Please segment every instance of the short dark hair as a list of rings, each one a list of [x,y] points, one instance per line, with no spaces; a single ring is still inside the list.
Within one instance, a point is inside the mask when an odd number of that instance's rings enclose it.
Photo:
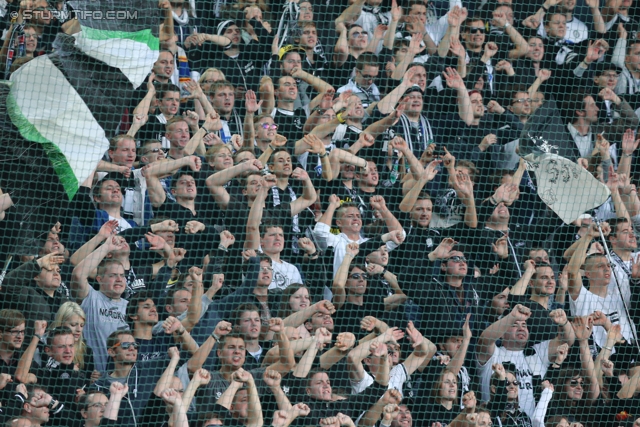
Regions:
[[[566,15],[560,11],[560,9],[556,6],[554,6],[549,8],[549,9],[545,14],[544,18],[543,19],[543,25],[548,25],[551,21],[552,17],[555,15],[561,15],[566,17]]]
[[[48,331],[47,330],[45,347],[50,347],[55,337],[62,336],[73,335],[73,333],[70,328],[69,328],[65,326],[58,326]]]
[[[260,315],[260,310],[255,304],[249,303],[243,303],[236,308],[232,313],[229,319],[231,324],[234,326],[238,326],[241,318],[242,314],[246,312],[256,312]]]
[[[577,116],[577,111],[585,111],[585,98],[586,98],[592,95],[584,89],[579,89],[576,91],[565,95],[565,100],[562,104],[565,116],[567,121],[573,121]]]
[[[150,291],[143,290],[138,292],[129,298],[127,308],[127,321],[133,324],[132,317],[137,315],[139,305],[144,302],[148,300],[153,301],[153,297]]]
[[[535,269],[533,274],[532,279],[536,279],[537,277],[537,272],[539,268],[549,268],[553,270],[552,266],[548,263],[542,262],[536,262],[535,265]],[[555,272],[554,275],[555,277]]]
[[[485,20],[483,17],[479,16],[476,15],[467,20],[463,22],[462,27],[462,32],[468,32],[470,29],[471,25],[473,22],[477,22],[479,21],[483,23],[483,27],[485,24]]]
[[[367,66],[380,67],[380,63],[379,59],[375,54],[371,53],[365,52],[358,57],[356,61],[356,70],[362,71],[366,65]]]
[[[274,228],[279,228],[283,230],[285,229],[283,225],[273,220],[266,220],[261,223],[260,228],[260,236],[263,237],[267,233],[269,229]]]
[[[282,147],[277,147],[272,153],[269,158],[267,162],[269,165],[273,165],[275,160],[275,155],[278,153],[285,152],[288,154],[290,154],[288,150],[286,148]]]
[[[347,209],[352,208],[356,208],[359,212],[359,205],[353,202],[345,202],[340,205],[340,206],[336,211],[336,219],[340,219],[345,211]]]
[[[133,336],[133,331],[129,330],[116,330],[109,335],[106,342],[107,348],[108,349],[110,349],[120,342],[120,336],[127,335]]]
[[[242,339],[244,342],[244,337],[241,333],[234,331],[233,331],[228,334],[222,336],[218,342],[218,349],[223,349],[227,341],[227,340],[234,339]]]
[[[188,168],[180,168],[175,174],[172,178],[171,183],[171,189],[175,189],[180,178],[184,176],[189,176],[195,179],[195,175],[193,171],[192,171]]]
[[[80,396],[78,403],[78,408],[81,410],[86,410],[88,409],[89,401],[89,396],[95,395],[97,394],[101,394],[105,395],[106,394],[101,391],[97,391],[99,390],[91,389],[93,390]]]
[[[174,84],[172,83],[161,83],[158,87],[156,91],[156,99],[159,100],[163,99],[166,94],[170,92],[176,92],[180,93],[180,88]]]

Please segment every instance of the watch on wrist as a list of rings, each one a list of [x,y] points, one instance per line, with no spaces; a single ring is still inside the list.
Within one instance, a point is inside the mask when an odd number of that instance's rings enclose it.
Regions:
[[[341,124],[342,124],[346,123],[346,119],[343,118],[342,113],[343,112],[341,112],[337,114],[336,117]]]
[[[220,336],[215,333],[215,329],[214,332],[211,333],[211,337],[215,339],[217,343],[218,342],[219,342],[221,338]]]
[[[204,125],[200,127],[202,128],[201,129],[205,130],[206,134],[212,133],[207,129]]]

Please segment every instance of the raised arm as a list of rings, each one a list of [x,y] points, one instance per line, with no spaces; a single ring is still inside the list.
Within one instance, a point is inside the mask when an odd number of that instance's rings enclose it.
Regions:
[[[335,65],[340,67],[345,63],[347,59],[349,54],[348,41],[348,31],[344,23],[336,21],[335,27],[336,31],[339,35],[335,45],[334,50],[333,61]]]
[[[406,329],[406,335],[411,343],[414,350],[403,363],[408,376],[412,374],[426,362],[431,360],[431,359],[435,354],[438,348],[431,341],[423,337],[421,333],[414,327],[413,322],[409,322]]]
[[[246,240],[244,246],[244,250],[258,250],[260,243],[260,225],[263,214],[265,201],[267,197],[269,189],[275,185],[275,175],[268,175],[262,178],[262,183],[259,191],[255,198],[249,213],[246,230]]]
[[[466,320],[463,326],[463,339],[462,343],[446,368],[454,374],[455,378],[464,364],[467,352],[472,336],[472,332],[469,323],[471,314],[467,314]],[[431,356],[424,361],[428,363],[431,358]]]
[[[163,391],[169,388],[171,384],[177,367],[180,360],[180,353],[177,347],[170,347],[168,350],[168,355],[170,359],[169,363],[158,380],[154,388],[153,392],[155,396],[161,397]]]
[[[201,164],[200,158],[195,156],[186,156],[180,159],[153,163],[146,170],[144,175],[146,179],[149,198],[154,208],[160,207],[166,201],[166,193],[160,181],[160,177],[172,174],[173,173],[183,167],[188,166],[193,170],[196,171],[200,170]]]
[[[19,360],[15,373],[15,377],[16,381],[26,384],[36,383],[38,380],[35,375],[30,372],[34,356],[39,343],[43,341],[43,337],[46,331],[47,322],[43,320],[36,320],[34,323],[34,335],[31,342]]]
[[[310,178],[305,170],[301,168],[296,168],[292,173],[291,178],[302,181],[303,192],[302,196],[291,203],[291,215],[294,216],[298,214],[313,204],[317,198],[317,194]]]
[[[589,340],[593,331],[593,319],[590,315],[586,317],[574,317],[572,323],[572,327],[579,345],[582,375],[584,380],[588,382],[587,395],[587,399],[592,402],[596,400],[600,394],[600,387],[594,363],[589,344]]]
[[[586,259],[586,255],[588,247],[596,233],[599,233],[596,225],[592,224],[590,227],[588,232],[582,237],[581,237],[575,250],[568,264],[567,272],[568,276],[568,292],[571,299],[576,301],[582,289],[582,277],[580,270]]]
[[[457,71],[448,67],[443,74],[446,80],[447,86],[457,91],[457,99],[459,115],[461,119],[468,125],[472,125],[474,118],[470,98],[464,82]]]
[[[351,263],[358,254],[359,246],[357,243],[349,243],[345,249],[345,254],[341,264],[337,271],[333,281],[332,294],[333,292],[333,303],[337,310],[340,310],[346,301],[346,295],[345,286],[348,279]]]
[[[528,260],[524,262],[525,269],[524,273],[513,286],[508,294],[519,296],[525,295],[531,279],[535,273],[535,262],[532,260]]]
[[[515,322],[521,321],[525,321],[531,316],[531,311],[527,307],[517,304],[508,315],[490,325],[488,328],[483,331],[479,339],[476,353],[478,362],[482,365],[486,364],[494,354],[496,341],[502,338],[506,331],[513,326]]]
[[[114,236],[109,239],[75,267],[72,273],[71,286],[71,294],[76,300],[81,301],[88,296],[90,287],[88,280],[90,275],[99,265],[109,252],[121,250],[124,246],[124,239],[118,236]]]

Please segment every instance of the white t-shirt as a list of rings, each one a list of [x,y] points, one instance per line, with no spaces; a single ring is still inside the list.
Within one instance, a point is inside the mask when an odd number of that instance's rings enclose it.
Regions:
[[[620,324],[622,334],[627,342],[631,342],[633,337],[632,330],[632,324],[627,317],[622,300],[617,290],[608,289],[606,297],[603,298],[591,292],[582,286],[577,299],[570,298],[570,307],[572,316],[587,316],[597,310],[602,311],[609,319],[614,324]],[[593,332],[593,339],[596,345],[601,348],[606,344],[607,331],[601,326],[595,326]]]
[[[116,330],[125,329],[130,329],[125,320],[128,301],[124,299],[116,300],[110,299],[102,293],[89,286],[89,294],[82,302],[81,307],[85,312],[87,317],[83,335],[86,342],[93,350],[96,370],[103,372],[106,370],[108,356],[106,343],[108,336]]]
[[[520,384],[519,395],[519,402],[520,410],[526,413],[531,418],[533,418],[536,404],[534,395],[533,384],[533,377],[536,376],[544,377],[550,364],[548,356],[550,340],[533,345],[531,354],[527,356],[523,350],[517,351],[512,351],[508,350],[503,347],[496,347],[492,357],[482,366],[478,361],[478,366],[481,378],[481,383],[482,401],[490,401],[490,380],[493,373],[492,369],[492,365],[498,363],[512,363],[516,370],[515,374],[517,380]]]
[[[268,289],[272,290],[277,289],[283,290],[295,283],[302,283],[302,278],[300,272],[296,266],[285,261],[278,262],[274,260],[272,262],[273,274],[272,281]]]
[[[407,374],[406,369],[403,364],[398,364],[391,369],[389,375],[390,376],[388,388],[389,390],[393,389],[398,390],[404,398],[403,389],[404,383],[410,378]],[[352,394],[358,394],[362,392],[371,385],[373,384],[374,378],[369,373],[365,371],[365,376],[360,382],[352,382]]]

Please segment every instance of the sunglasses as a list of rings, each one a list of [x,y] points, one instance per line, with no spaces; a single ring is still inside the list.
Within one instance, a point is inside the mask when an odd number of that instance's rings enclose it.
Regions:
[[[139,344],[136,342],[119,342],[114,345],[113,348],[121,347],[122,349],[127,350],[132,347],[135,349],[137,349],[139,348]]]
[[[357,31],[351,34],[355,38],[357,38],[361,36],[368,36],[368,32],[364,31],[360,32],[361,31]]]
[[[156,148],[149,150],[143,155],[149,155],[147,154],[155,153],[164,152],[162,148]]]
[[[578,380],[572,379],[574,380],[570,380],[569,385],[570,387],[575,388],[579,386],[580,387],[584,386],[583,385],[583,381],[582,380]]]
[[[515,386],[517,387],[521,384],[517,381],[515,381],[511,382],[507,380],[506,382],[506,386]]]
[[[460,262],[466,263],[467,261],[467,259],[463,256],[453,256],[447,259],[449,260],[447,261]]]
[[[268,129],[277,130],[278,126],[279,125],[273,124],[264,123],[260,126],[264,129]]]
[[[472,34],[477,34],[484,33],[484,28],[476,27],[473,27],[469,28],[469,33]]]
[[[532,99],[530,98],[522,98],[514,100],[514,102],[523,104],[526,103],[531,103],[532,101]]]
[[[367,280],[369,276],[365,273],[355,273],[350,276],[351,279],[357,280],[364,279],[362,280]]]

